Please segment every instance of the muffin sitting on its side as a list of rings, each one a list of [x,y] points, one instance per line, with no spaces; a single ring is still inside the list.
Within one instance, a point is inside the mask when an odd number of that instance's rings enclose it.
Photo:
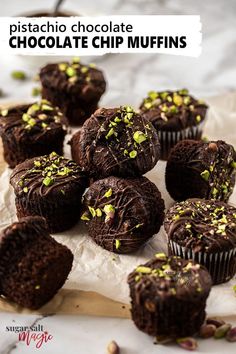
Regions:
[[[2,231],[0,235],[0,295],[4,295],[8,300],[12,301],[21,306],[33,309],[38,309],[50,300],[64,284],[71,269],[73,260],[73,256],[70,250],[65,246],[57,242],[50,236],[44,219],[40,217],[26,217],[14,223]]]
[[[81,198],[87,185],[87,179],[76,163],[52,152],[51,154],[27,160],[16,166],[11,175],[10,182],[14,189],[16,197],[15,199],[18,219],[25,216],[38,215],[43,216],[47,221],[50,232],[58,232],[66,230],[70,228],[78,221],[80,216]]]
[[[156,186],[145,177],[124,179],[115,177],[109,177],[102,180],[97,181],[91,185],[84,197],[83,206],[84,204],[84,212],[81,218],[87,222],[89,234],[97,244],[110,251],[117,253],[129,253],[135,251],[157,232],[158,232],[162,224],[164,217],[164,202],[159,191]]]
[[[81,130],[74,134],[71,141],[72,158],[92,177],[96,179],[103,178],[108,176],[131,177],[136,177],[146,173],[156,165],[160,155],[160,145],[157,133],[151,123],[134,111],[132,107],[128,106],[124,106],[119,108],[114,108],[108,109],[102,108],[96,111],[84,124]]]
[[[54,151],[61,155],[63,152],[63,144],[67,129],[67,120],[60,111],[58,107],[53,107],[51,103],[46,100],[41,100],[40,102],[32,104],[17,106],[8,110],[7,109],[0,111],[0,133],[3,142],[4,158],[10,167],[13,168],[18,164],[29,158],[51,153],[53,151]]]
[[[232,192],[235,184],[236,166],[236,152],[232,146],[223,141],[208,142],[189,140],[185,140],[177,144],[172,150],[167,162],[165,180],[166,178],[166,187],[170,195],[174,200],[179,201],[185,200],[189,198],[215,199],[227,202]]]
[[[130,289],[131,303],[131,312],[133,321],[139,329],[153,336],[164,336],[178,338],[193,335],[198,332],[205,319],[205,311],[206,301],[211,288],[211,278],[206,269],[193,261],[184,260],[179,257],[171,257],[167,258],[164,253],[159,253],[151,260],[145,264],[137,267],[128,277],[128,281]]]
[[[157,92],[155,91],[149,92],[148,96],[143,101],[140,107],[140,111],[143,116],[154,125],[158,133],[161,146],[161,159],[166,160],[172,147],[180,141],[184,139],[193,139],[197,140],[201,139],[203,127],[205,120],[208,106],[201,100],[197,100],[189,94],[188,90],[182,89],[183,90],[173,91]]]
[[[199,199],[190,199],[180,203],[177,203],[167,212],[164,225],[168,236],[169,244],[169,251],[170,255],[175,255],[187,259],[192,259],[205,266],[208,270],[212,278],[214,284],[226,282],[234,276],[236,272],[236,208],[223,202]]]
[[[105,92],[106,84],[102,71],[98,70],[93,64],[87,65],[80,63],[79,59],[75,58],[72,63],[65,62],[57,64],[49,64],[42,68],[40,72],[40,78],[42,86],[42,96],[50,101],[59,107],[68,119],[71,124],[76,125],[81,125],[97,108],[98,103],[103,93]]]

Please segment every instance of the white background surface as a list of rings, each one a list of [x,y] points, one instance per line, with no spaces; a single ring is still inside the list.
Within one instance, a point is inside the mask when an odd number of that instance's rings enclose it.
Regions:
[[[232,0],[208,0],[204,1],[186,0],[106,0],[86,1],[71,0],[66,2],[65,8],[87,15],[102,14],[200,14],[203,25],[203,53],[199,59],[159,55],[112,55],[91,59],[104,69],[109,83],[109,90],[102,101],[105,106],[130,103],[137,105],[148,90],[187,87],[195,94],[199,96],[205,96],[227,92],[236,89],[236,68],[235,64],[236,48],[235,42],[236,2]],[[53,316],[38,320],[46,330],[54,336],[53,340],[34,352],[47,353],[63,353],[95,354],[106,353],[107,343],[114,338],[122,348],[122,354],[171,353],[186,353],[176,347],[166,347],[152,345],[153,339],[136,330],[131,321],[118,319],[106,319],[72,316]],[[36,67],[45,63],[32,58],[10,57],[0,52],[0,86],[7,94],[0,102],[16,100],[32,100],[31,89],[36,84],[29,81],[23,83],[12,80],[10,74],[12,70],[23,69],[32,77],[35,73]],[[16,315],[0,313],[0,353],[34,353],[33,346],[27,347],[22,343],[18,343],[16,334],[5,332],[5,326],[10,325],[21,325],[33,323],[37,316]],[[37,1],[21,0],[0,0],[0,16],[10,16],[38,8],[49,8],[53,2],[46,0]],[[223,341],[211,341],[200,341],[199,353],[223,353],[232,354],[236,352],[236,345],[227,343]]]

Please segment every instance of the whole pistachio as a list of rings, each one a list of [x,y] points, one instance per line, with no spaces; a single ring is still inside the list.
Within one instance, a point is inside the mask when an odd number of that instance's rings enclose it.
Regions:
[[[223,325],[217,328],[215,332],[214,337],[216,339],[220,339],[226,336],[229,330],[231,329],[232,325],[230,324],[223,324]]]
[[[211,318],[207,318],[206,322],[207,324],[211,324],[215,326],[217,327],[215,328],[217,328],[223,325],[224,323],[225,325],[225,321],[222,321],[224,320],[217,318],[213,317]]]
[[[227,333],[226,336],[226,340],[230,342],[236,342],[236,327],[231,328]]]
[[[212,324],[206,324],[202,325],[200,329],[199,336],[202,338],[209,338],[214,336],[216,330],[216,326]]]
[[[120,352],[120,350],[118,345],[114,340],[112,341],[108,344],[107,350],[108,354],[119,354]]]
[[[197,342],[194,338],[190,337],[184,337],[186,338],[181,338],[177,339],[177,344],[184,349],[191,351],[192,351],[196,350],[198,346]]]

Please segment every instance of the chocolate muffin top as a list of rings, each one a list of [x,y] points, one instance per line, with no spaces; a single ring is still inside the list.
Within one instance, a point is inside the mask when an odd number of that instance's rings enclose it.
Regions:
[[[184,89],[176,91],[167,91],[159,92],[153,91],[149,92],[147,97],[143,101],[140,106],[140,111],[142,115],[154,125],[157,130],[178,131],[184,129],[188,127],[195,126],[201,123],[205,118],[206,113],[208,106],[201,100],[196,99],[190,95],[187,89]]]
[[[41,101],[33,104],[24,105],[20,105],[10,109],[5,109],[1,111],[0,118],[0,134],[13,134],[16,141],[23,142],[25,141],[28,142],[32,139],[32,142],[39,140],[45,135],[49,135],[56,130],[60,131],[63,130],[65,135],[66,133],[68,124],[67,120],[60,111],[58,107],[54,107],[48,100],[42,99]]]
[[[169,240],[173,241],[182,246],[187,248],[191,248],[194,252],[198,252],[202,251],[211,253],[216,252],[227,251],[236,247],[236,208],[223,202],[200,199],[190,199],[176,204],[170,208],[166,215],[164,224]]]
[[[232,193],[235,184],[236,168],[236,152],[233,146],[221,140],[208,142],[189,140],[183,140],[176,145],[171,151],[166,168],[166,183],[167,189],[173,199],[179,201],[191,198],[217,199],[218,200],[227,201]]]
[[[154,258],[145,264],[137,267],[128,277],[128,282],[130,286],[135,292],[136,302],[144,305],[151,310],[150,307],[155,306],[155,302],[159,302],[171,297],[180,300],[187,300],[193,302],[198,302],[199,300],[207,297],[210,291],[212,283],[211,278],[206,268],[192,261],[182,259],[176,256],[170,257],[169,258],[163,253],[157,253]]]
[[[149,238],[159,231],[164,218],[164,202],[161,197],[161,195],[156,186],[145,177],[135,178],[125,178],[109,177],[102,180],[99,180],[92,184],[86,193],[83,200],[84,210],[81,219],[87,221],[90,236],[101,246],[111,251],[118,253],[126,253],[131,252],[137,249]]]
[[[158,160],[160,155],[160,146],[157,133],[152,124],[135,112],[133,108],[129,106],[122,106],[124,107],[108,109],[102,108],[97,110],[84,124],[81,130],[73,136],[71,141],[72,151],[72,156],[79,165],[92,176],[96,178],[106,177],[111,175],[127,177],[139,176],[145,173],[154,167]]]
[[[46,198],[55,195],[64,198],[69,198],[73,194],[75,190],[79,189],[83,192],[87,185],[87,178],[75,162],[58,155],[54,152],[50,153],[52,154],[30,159],[29,159],[16,166],[11,175],[10,182],[14,189],[16,196],[25,196],[29,198],[32,196],[38,196]]]
[[[88,102],[95,99],[99,99],[105,91],[106,86],[106,82],[103,74],[100,70],[96,68],[95,64],[84,65],[80,62],[79,58],[75,58],[71,63],[67,62],[63,62],[58,64],[49,64],[42,68],[40,72],[40,78],[43,86],[55,90],[60,91],[64,94],[68,94],[72,98],[79,95],[80,99]]]

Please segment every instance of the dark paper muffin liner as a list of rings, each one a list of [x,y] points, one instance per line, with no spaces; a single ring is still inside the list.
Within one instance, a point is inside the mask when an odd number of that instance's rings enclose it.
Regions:
[[[210,274],[212,278],[213,284],[220,284],[229,281],[236,273],[236,248],[233,249],[227,252],[210,253],[202,252],[193,252],[193,250],[179,245],[175,242],[169,239],[169,244],[168,246],[170,255],[180,256],[181,258],[188,259],[192,259],[198,263],[206,267]]]
[[[204,119],[201,123],[196,126],[189,127],[185,129],[178,131],[165,131],[159,130],[158,133],[159,138],[161,146],[161,159],[163,160],[167,160],[171,149],[176,145],[179,141],[187,139],[200,140],[202,136],[203,128],[205,124],[206,119]]]
[[[162,336],[175,337],[175,338],[193,335],[198,332],[205,319],[206,314],[205,311],[205,298],[200,302],[192,302],[187,299],[178,301],[174,298],[166,299],[154,304],[147,299],[143,304],[136,303],[135,290],[131,289],[132,306],[131,313],[133,321],[140,330],[152,336]]]
[[[81,196],[74,195],[74,199],[68,198],[68,203],[64,200],[55,200],[38,199],[40,198],[35,199],[31,198],[30,200],[23,198],[16,198],[16,204],[17,216],[19,219],[26,216],[39,215],[45,218],[50,232],[51,233],[61,232],[69,229],[75,225],[78,221],[80,217]]]

